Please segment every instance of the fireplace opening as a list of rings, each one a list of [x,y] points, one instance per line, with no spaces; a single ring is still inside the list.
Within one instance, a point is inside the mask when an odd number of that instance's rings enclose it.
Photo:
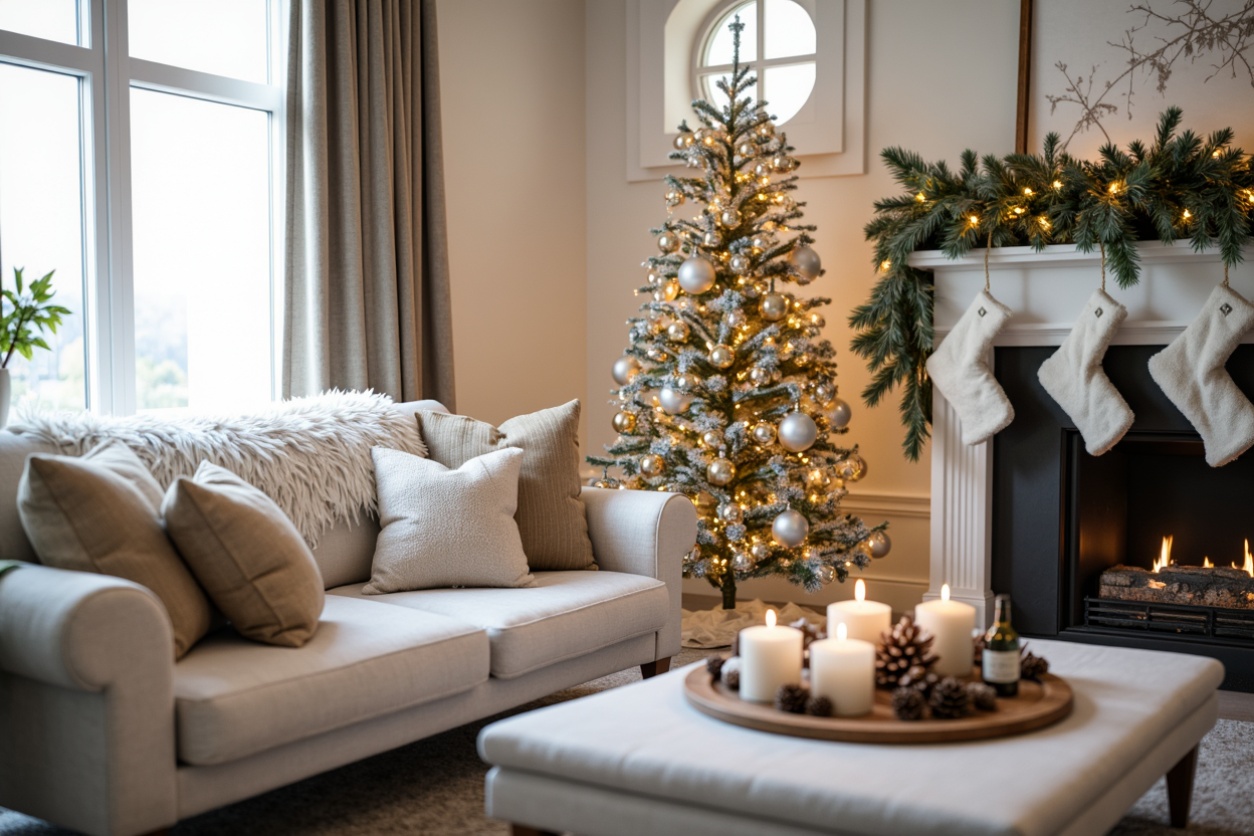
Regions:
[[[1107,353],[1103,367],[1137,416],[1132,429],[1114,448],[1098,458],[1089,455],[1074,424],[1041,387],[1036,374],[1053,347],[1003,347],[995,350],[995,373],[1015,408],[1016,420],[993,440],[990,576],[994,592],[1009,592],[1015,600],[1016,624],[1022,634],[1091,643],[1202,654],[1222,660],[1226,670],[1225,688],[1254,692],[1254,579],[1245,562],[1247,540],[1254,545],[1254,450],[1220,469],[1207,466],[1200,438],[1148,375],[1148,360],[1161,346],[1114,346]],[[1230,375],[1248,397],[1254,395],[1254,344],[1239,347],[1227,365]],[[1161,565],[1166,537],[1172,538],[1166,568]]]

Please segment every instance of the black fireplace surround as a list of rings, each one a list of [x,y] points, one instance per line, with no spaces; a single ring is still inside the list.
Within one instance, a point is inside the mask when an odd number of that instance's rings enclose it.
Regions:
[[[992,589],[1012,594],[1015,624],[1022,634],[1081,642],[1201,654],[1220,660],[1226,667],[1225,689],[1254,692],[1254,638],[1229,635],[1197,635],[1185,629],[1110,626],[1086,617],[1085,605],[1097,599],[1100,572],[1119,563],[1150,568],[1165,535],[1174,536],[1173,561],[1201,565],[1204,555],[1220,566],[1243,562],[1243,540],[1254,540],[1254,450],[1222,468],[1211,468],[1204,461],[1201,439],[1151,379],[1146,362],[1161,346],[1114,346],[1107,353],[1103,368],[1135,413],[1135,423],[1123,441],[1101,457],[1089,456],[1073,423],[1038,383],[1037,370],[1056,348],[998,348],[995,352],[995,374],[1015,408],[1015,421],[993,441]],[[1236,384],[1254,400],[1254,345],[1242,345],[1226,365]]]

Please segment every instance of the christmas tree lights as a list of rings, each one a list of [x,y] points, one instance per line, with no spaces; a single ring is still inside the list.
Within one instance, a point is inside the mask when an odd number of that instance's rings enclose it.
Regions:
[[[822,335],[824,297],[802,298],[790,288],[809,284],[823,272],[795,192],[797,160],[762,104],[745,95],[757,81],[739,62],[741,22],[733,21],[733,72],[717,83],[729,103],[720,109],[702,100],[692,103],[701,127],[682,125],[671,157],[698,171],[691,177],[666,177],[666,221],[653,231],[659,252],[645,261],[648,282],[636,291],[649,297],[630,324],[630,345],[613,366],[616,441],[607,447],[609,456],[588,459],[608,470],[596,485],[681,492],[694,500],[699,524],[697,546],[684,560],[685,575],[704,578],[721,591],[725,609],[734,607],[738,581],[779,574],[811,592],[888,553],[890,542],[883,525],[873,529],[838,508],[848,483],[862,478],[867,465],[856,449],[839,443],[851,419],[850,405],[837,396],[835,350]],[[611,466],[622,472],[622,480],[607,475]]]

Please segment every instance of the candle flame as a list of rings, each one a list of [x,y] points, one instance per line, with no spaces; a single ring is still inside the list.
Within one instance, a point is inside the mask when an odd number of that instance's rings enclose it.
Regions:
[[[765,618],[767,628],[768,627],[775,627],[777,619],[776,612],[772,609],[768,609]]]
[[[837,626],[836,635],[836,639],[839,641],[843,641],[847,640],[848,629],[846,624],[842,622]]]
[[[948,584],[943,584],[941,588],[941,600],[946,601],[950,600],[950,589]]]
[[[1173,536],[1163,536],[1160,552],[1160,557],[1153,562],[1153,570],[1156,574],[1170,565],[1170,560],[1173,540]]]
[[[864,580],[858,579],[855,585],[855,599],[859,602],[864,602],[866,595],[866,586]],[[1248,541],[1247,543],[1247,555],[1248,553]]]

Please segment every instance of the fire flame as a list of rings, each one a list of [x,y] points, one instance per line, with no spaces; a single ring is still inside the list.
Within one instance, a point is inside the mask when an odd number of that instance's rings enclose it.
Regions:
[[[1239,566],[1233,561],[1232,568],[1240,569],[1244,571],[1253,578],[1254,576],[1254,556],[1251,555],[1248,538],[1244,542],[1244,566]]]
[[[1173,536],[1163,536],[1161,549],[1159,558],[1154,561],[1152,570],[1156,573],[1166,568],[1170,565],[1170,561],[1173,538]]]
[[[1208,556],[1204,556],[1203,568],[1214,568],[1214,564],[1210,560]]]

